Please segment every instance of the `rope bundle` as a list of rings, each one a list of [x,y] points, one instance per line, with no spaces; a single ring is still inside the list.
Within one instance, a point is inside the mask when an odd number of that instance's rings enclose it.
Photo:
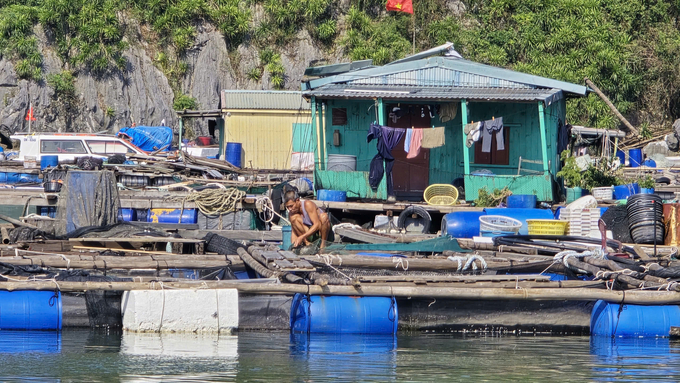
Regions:
[[[206,189],[197,192],[195,191],[185,197],[185,202],[193,202],[202,213],[208,216],[211,216],[225,214],[236,210],[236,204],[244,197],[246,193],[235,188],[221,189]]]

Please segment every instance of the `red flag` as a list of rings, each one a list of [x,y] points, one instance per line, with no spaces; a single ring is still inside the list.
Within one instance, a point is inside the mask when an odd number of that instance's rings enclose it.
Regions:
[[[412,0],[387,0],[386,9],[389,11],[398,11],[413,14]]]
[[[25,118],[26,121],[35,121],[36,119],[33,114],[33,110],[31,106]]]

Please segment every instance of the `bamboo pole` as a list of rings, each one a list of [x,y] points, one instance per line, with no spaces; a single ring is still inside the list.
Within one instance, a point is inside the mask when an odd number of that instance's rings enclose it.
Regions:
[[[161,290],[165,288],[182,289],[237,289],[239,293],[258,294],[282,294],[289,295],[297,293],[316,295],[361,296],[391,296],[405,298],[440,298],[470,300],[552,301],[591,301],[604,300],[608,302],[647,305],[663,305],[680,303],[680,293],[672,291],[653,291],[641,290],[621,291],[602,289],[576,288],[528,289],[435,287],[425,286],[412,287],[392,286],[322,286],[291,284],[267,284],[224,281],[172,282],[157,283],[153,282],[87,282],[28,281],[24,282],[0,282],[0,290],[10,291],[25,290],[40,290],[70,292],[76,292],[92,290],[110,291]]]
[[[326,265],[375,269],[388,269],[428,271],[431,270],[445,270],[454,271],[458,269],[458,263],[445,258],[435,259],[407,258],[402,258],[392,257],[388,258],[378,257],[366,257],[350,255],[334,256],[326,255],[328,256],[301,256],[299,257],[315,265],[322,266]],[[516,266],[541,266],[546,267],[552,262],[552,258],[533,262],[522,262],[511,260],[501,262],[485,259],[488,269],[501,268],[506,268]],[[480,266],[479,261],[476,265]],[[464,256],[467,254],[459,254]]]
[[[639,131],[634,127],[628,121],[617,109],[608,98],[589,78],[585,77],[584,80],[589,87],[592,88],[595,93],[599,96],[622,123],[628,128],[630,133],[633,133],[640,137]]]

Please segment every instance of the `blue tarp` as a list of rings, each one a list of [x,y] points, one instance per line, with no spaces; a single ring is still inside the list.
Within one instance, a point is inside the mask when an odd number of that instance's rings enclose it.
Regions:
[[[134,127],[126,127],[121,129],[118,134],[119,136],[124,134],[130,137],[132,144],[145,151],[150,152],[166,147],[163,151],[168,151],[173,138],[173,133],[171,127],[159,126],[155,127],[147,126],[136,126]]]

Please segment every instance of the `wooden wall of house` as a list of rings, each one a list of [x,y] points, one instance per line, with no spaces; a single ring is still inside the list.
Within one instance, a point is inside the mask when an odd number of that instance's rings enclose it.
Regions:
[[[475,145],[482,145],[481,140],[477,142],[469,149],[471,164],[470,168],[471,172],[483,169],[487,169],[498,175],[517,175],[520,155],[525,160],[542,160],[541,138],[539,127],[538,103],[512,103],[468,102],[468,120],[472,122],[490,120],[494,118],[503,117],[504,126],[509,130],[509,136],[505,146],[509,149],[509,165],[475,164]],[[522,169],[542,171],[542,164],[522,163]]]
[[[295,146],[309,147],[308,151],[313,151],[316,146],[315,136],[311,135],[311,111],[302,112],[245,110],[230,110],[231,115],[225,119],[226,137],[226,142],[238,142],[242,144],[243,156],[242,161],[243,167],[251,167],[257,169],[269,169],[286,170],[291,168],[291,153]],[[293,139],[303,135],[309,135],[309,144],[313,141],[313,145],[298,142]],[[302,131],[301,134],[293,134],[296,128]]]
[[[551,161],[551,166],[550,171],[553,176],[561,169],[560,153],[558,149],[558,134],[560,125],[566,124],[566,101],[563,99],[553,103],[545,108],[545,120],[548,132],[547,142],[548,146],[548,157]]]

